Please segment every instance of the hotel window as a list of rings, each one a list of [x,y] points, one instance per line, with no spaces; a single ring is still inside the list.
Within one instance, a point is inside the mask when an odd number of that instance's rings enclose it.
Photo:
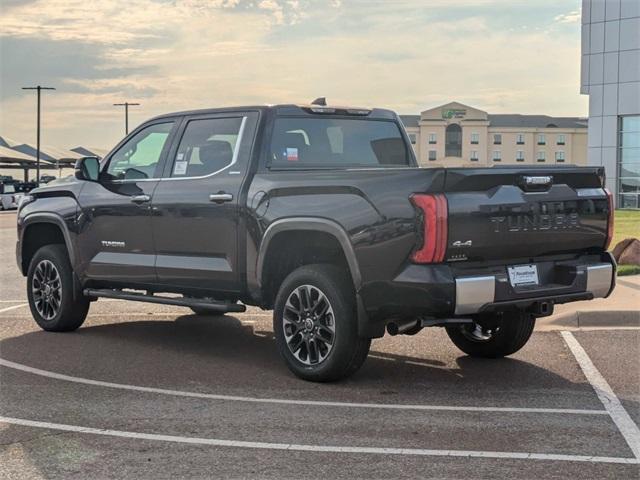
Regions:
[[[517,134],[517,138],[516,143],[519,145],[523,145],[525,142],[524,138],[524,134]]]
[[[431,161],[435,161],[437,156],[437,154],[436,150],[429,150],[428,155],[428,160]]]
[[[479,134],[477,133],[471,133],[471,144],[478,144],[479,142]]]
[[[524,162],[524,151],[520,150],[518,150],[516,154],[516,161],[520,162]]]
[[[447,126],[445,130],[445,157],[462,157],[462,129],[459,124],[452,123]]]
[[[471,153],[470,157],[470,161],[477,162],[478,160],[478,151],[472,150]]]
[[[640,208],[640,115],[620,117],[619,126],[618,173],[618,208],[631,208],[636,209]]]
[[[428,142],[430,144],[436,144],[436,134],[434,133],[429,133]]]
[[[537,154],[537,162],[545,162],[546,160],[546,156],[544,151],[539,151]]]
[[[557,136],[557,145],[565,145],[565,141],[566,139],[564,134],[560,134],[558,135]]]
[[[416,134],[412,133],[409,133],[409,137],[411,144],[416,144],[417,142],[417,138]]]
[[[500,134],[494,134],[493,137],[493,143],[494,145],[498,145],[502,144],[502,135]]]
[[[500,162],[501,160],[501,151],[497,150],[499,151],[493,151],[493,161],[496,162]]]
[[[537,143],[539,145],[545,145],[546,143],[546,141],[545,134],[538,134]]]
[[[564,163],[565,161],[565,152],[563,151],[556,151],[555,154],[555,159],[557,163]]]

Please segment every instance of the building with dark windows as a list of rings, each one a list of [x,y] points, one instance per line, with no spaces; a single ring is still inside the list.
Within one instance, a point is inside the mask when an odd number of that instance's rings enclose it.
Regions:
[[[640,208],[640,0],[582,0],[582,34],[581,81],[580,92],[589,95],[588,164],[605,166],[607,177],[607,186],[615,195],[617,208]]]
[[[420,165],[427,166],[470,167],[510,164],[566,164],[587,165],[587,119],[575,117],[552,117],[544,115],[490,114],[482,110],[455,102],[426,110],[419,115],[400,115],[410,138]]]

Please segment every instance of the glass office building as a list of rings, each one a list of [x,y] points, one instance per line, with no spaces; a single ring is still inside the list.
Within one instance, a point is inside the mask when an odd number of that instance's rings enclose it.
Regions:
[[[640,208],[640,115],[620,116],[619,130],[618,175],[618,208]]]
[[[607,178],[607,187],[616,194],[615,199],[617,208],[640,208],[640,0],[582,0],[582,24],[581,93],[589,95],[588,160],[588,165],[601,165],[605,167]]]

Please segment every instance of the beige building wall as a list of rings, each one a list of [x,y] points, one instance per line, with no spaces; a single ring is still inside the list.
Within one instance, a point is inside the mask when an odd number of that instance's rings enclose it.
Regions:
[[[412,125],[406,128],[409,136],[416,141],[413,145],[416,156],[420,165],[428,167],[482,167],[505,164],[528,164],[547,165],[564,164],[587,165],[587,124],[576,126],[576,122],[557,122],[573,124],[573,127],[523,126],[492,126],[488,113],[456,102],[452,103],[424,111],[420,115],[418,126]],[[452,124],[458,124],[462,130],[461,156],[446,156],[446,128]],[[501,135],[501,144],[494,143],[495,134]],[[537,137],[544,134],[544,144],[539,144]],[[494,161],[494,152],[499,152],[500,161]],[[558,143],[559,135],[564,136],[564,145]],[[524,143],[518,144],[518,135],[523,135]],[[556,157],[558,151],[564,156],[564,162]],[[544,161],[538,159],[539,152],[544,152]],[[549,120],[553,123],[553,117],[536,116]],[[434,134],[436,143],[428,142]],[[435,160],[430,159],[431,152],[435,152]],[[517,160],[521,151],[523,160]]]

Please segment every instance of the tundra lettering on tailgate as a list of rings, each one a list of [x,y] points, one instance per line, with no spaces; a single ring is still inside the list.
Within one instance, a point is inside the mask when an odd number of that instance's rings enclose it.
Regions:
[[[490,221],[494,224],[494,233],[511,232],[541,231],[576,228],[580,226],[579,216],[577,213],[559,214],[516,214],[501,216],[490,217]]]

